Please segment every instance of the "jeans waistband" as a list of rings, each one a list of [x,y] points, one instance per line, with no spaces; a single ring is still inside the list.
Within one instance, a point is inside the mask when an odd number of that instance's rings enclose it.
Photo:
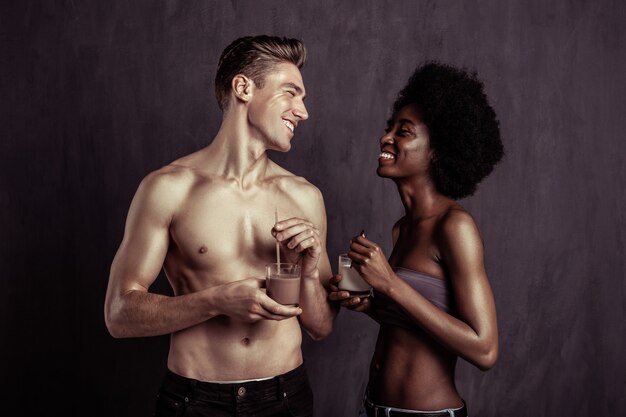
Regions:
[[[265,397],[269,394],[273,395],[275,393],[277,397],[281,397],[286,393],[294,392],[298,390],[302,384],[308,381],[305,365],[301,364],[300,366],[286,373],[265,380],[234,383],[220,383],[200,381],[182,376],[173,372],[168,369],[166,373],[162,387],[167,390],[189,398],[227,401],[235,399],[242,399],[253,400],[259,397]]]
[[[438,410],[436,411],[421,411],[404,409],[392,407],[381,406],[374,404],[366,397],[365,400],[365,406],[368,417],[402,417],[406,416],[431,417],[467,417],[467,408],[465,402],[463,402],[463,406],[459,408]]]

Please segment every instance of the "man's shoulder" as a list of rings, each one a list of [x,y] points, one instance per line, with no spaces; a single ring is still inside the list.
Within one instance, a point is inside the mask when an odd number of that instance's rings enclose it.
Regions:
[[[149,173],[143,178],[136,192],[135,199],[141,202],[148,206],[157,206],[167,209],[174,210],[182,204],[190,194],[191,191],[198,182],[200,177],[193,167],[182,163],[181,160],[176,160]]]
[[[176,211],[187,194],[190,186],[193,182],[192,177],[187,169],[172,165],[166,165],[147,174],[140,183],[133,198],[131,206],[131,212],[144,217],[157,216],[160,218],[170,218],[172,214]]]
[[[147,174],[143,179],[140,187],[150,190],[169,189],[173,191],[190,186],[195,181],[195,174],[191,168],[173,162]]]
[[[277,188],[283,194],[293,207],[297,208],[298,216],[302,216],[311,221],[319,227],[325,228],[326,220],[325,206],[322,194],[319,189],[305,178],[286,171],[274,179]]]
[[[294,174],[284,169],[284,173],[276,176],[275,179],[278,187],[288,193],[301,199],[304,198],[309,199],[320,200],[322,199],[322,195],[319,189],[305,178]]]

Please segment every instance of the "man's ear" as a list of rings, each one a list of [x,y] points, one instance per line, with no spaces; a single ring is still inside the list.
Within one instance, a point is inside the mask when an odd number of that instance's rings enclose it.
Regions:
[[[248,102],[252,96],[253,86],[253,81],[249,78],[242,74],[238,74],[233,77],[231,84],[231,88],[236,98],[245,102]]]

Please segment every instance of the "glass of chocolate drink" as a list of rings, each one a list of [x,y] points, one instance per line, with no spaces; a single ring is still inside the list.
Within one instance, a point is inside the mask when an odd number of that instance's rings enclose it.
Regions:
[[[348,291],[351,296],[367,297],[371,295],[372,291],[372,287],[366,282],[362,278],[356,270],[352,268],[352,262],[347,254],[341,254],[339,257],[338,273],[343,277],[339,283],[339,289],[343,291]]]
[[[266,266],[266,283],[267,295],[279,304],[296,306],[299,304],[301,275],[300,266],[292,263],[271,263]]]

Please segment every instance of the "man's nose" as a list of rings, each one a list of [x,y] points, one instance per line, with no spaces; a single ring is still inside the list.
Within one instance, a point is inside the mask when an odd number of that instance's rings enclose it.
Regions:
[[[293,112],[296,117],[303,121],[308,119],[309,116],[306,107],[302,101],[301,105],[295,107],[294,112]]]

